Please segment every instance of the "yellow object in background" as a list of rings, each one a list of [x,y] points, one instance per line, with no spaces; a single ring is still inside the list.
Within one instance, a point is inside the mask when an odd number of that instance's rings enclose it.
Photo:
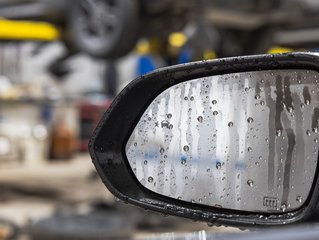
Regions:
[[[267,51],[269,52],[267,53],[272,54],[278,54],[283,53],[294,52],[295,50],[290,48],[278,47],[273,47]]]
[[[37,40],[52,41],[57,39],[60,37],[60,33],[58,29],[52,24],[44,22],[22,21],[17,21],[2,19],[0,19],[0,39],[9,40]]]
[[[203,59],[205,60],[209,60],[216,59],[218,58],[216,52],[211,50],[207,51],[205,51],[203,55]]]
[[[180,32],[174,32],[169,35],[168,40],[169,44],[173,47],[183,47],[187,41],[187,39],[186,35]]]

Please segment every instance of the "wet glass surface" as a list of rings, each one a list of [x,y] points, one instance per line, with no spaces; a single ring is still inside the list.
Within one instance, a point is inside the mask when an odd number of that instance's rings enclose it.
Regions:
[[[304,70],[273,70],[230,74],[202,78],[180,83],[162,92],[150,105],[141,118],[129,139],[126,148],[127,158],[138,181],[147,188],[157,193],[181,200],[205,205],[237,210],[274,213],[295,210],[302,206],[309,195],[316,171],[318,154],[319,89],[317,72]]]

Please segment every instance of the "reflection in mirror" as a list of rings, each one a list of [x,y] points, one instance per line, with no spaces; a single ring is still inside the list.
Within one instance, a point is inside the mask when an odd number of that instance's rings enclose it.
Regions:
[[[273,70],[230,74],[195,79],[178,84],[162,92],[148,107],[132,133],[126,145],[126,154],[130,165],[139,182],[147,188],[159,194],[184,201],[236,210],[273,213],[296,210],[304,204],[311,190],[316,170],[318,154],[319,89],[317,72],[304,70]]]

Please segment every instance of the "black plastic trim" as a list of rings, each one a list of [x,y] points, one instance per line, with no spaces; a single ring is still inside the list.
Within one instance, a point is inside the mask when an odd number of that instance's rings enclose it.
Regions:
[[[301,221],[310,217],[316,207],[319,193],[318,168],[317,168],[311,192],[307,200],[300,209],[288,213],[272,214],[255,213],[224,209],[185,202],[171,198],[152,192],[140,184],[132,171],[125,154],[125,146],[129,137],[143,113],[152,101],[164,90],[178,83],[201,77],[239,72],[244,72],[277,69],[303,69],[319,71],[319,57],[309,53],[290,53],[275,55],[265,55],[230,58],[208,61],[197,62],[163,68],[136,79],[129,84],[115,99],[96,128],[89,144],[89,151],[96,169],[105,185],[117,198],[140,207],[172,215],[190,218],[196,220],[232,226],[267,225],[279,225]]]

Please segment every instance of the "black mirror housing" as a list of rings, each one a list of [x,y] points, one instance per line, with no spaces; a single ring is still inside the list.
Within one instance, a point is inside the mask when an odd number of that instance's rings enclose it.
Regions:
[[[103,182],[110,192],[123,201],[143,208],[163,213],[211,223],[233,226],[270,225],[281,225],[305,220],[312,215],[317,204],[319,191],[318,170],[316,168],[314,179],[309,196],[300,209],[288,212],[275,213],[264,213],[240,211],[207,206],[197,203],[192,203],[176,199],[153,192],[142,185],[137,179],[128,161],[125,151],[125,146],[135,127],[148,106],[163,91],[175,85],[189,80],[211,76],[245,72],[285,69],[296,69],[311,70],[319,72],[319,57],[313,54],[303,53],[288,53],[290,54],[249,56],[191,63],[163,68],[138,78],[133,81],[116,97],[111,106],[104,115],[94,132],[89,144],[89,151],[94,164]]]

